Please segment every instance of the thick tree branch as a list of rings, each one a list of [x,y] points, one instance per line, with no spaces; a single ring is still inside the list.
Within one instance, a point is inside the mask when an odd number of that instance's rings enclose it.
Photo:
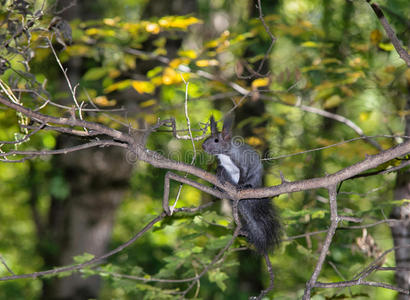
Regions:
[[[90,130],[94,130],[103,134],[110,136],[115,139],[133,144],[134,140],[131,136],[122,132],[97,123],[80,120],[69,118],[55,117],[46,115],[36,112],[21,105],[13,103],[9,101],[2,96],[0,96],[0,102],[16,111],[20,112],[38,122],[43,123],[50,123],[69,126],[74,126],[82,127],[86,128]]]

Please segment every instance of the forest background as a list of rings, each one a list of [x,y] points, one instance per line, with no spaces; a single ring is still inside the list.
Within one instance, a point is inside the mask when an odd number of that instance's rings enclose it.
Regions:
[[[163,214],[164,179],[169,168],[145,162],[141,155],[126,148],[121,135],[108,141],[109,133],[76,121],[96,122],[130,135],[134,142],[171,159],[214,173],[216,162],[201,150],[202,141],[209,133],[207,122],[212,114],[219,121],[229,112],[235,113],[237,141],[251,144],[262,156],[265,169],[265,187],[319,177],[326,183],[326,175],[332,174],[400,144],[405,145],[410,135],[410,77],[408,51],[410,27],[408,0],[377,1],[377,5],[362,0],[300,0],[296,1],[192,0],[47,1],[3,0],[0,4],[0,95],[3,99],[0,109],[0,225],[0,299],[169,299],[182,298],[215,299],[248,299],[270,286],[270,266],[240,237],[234,239],[234,218],[225,204],[190,183],[181,186],[171,180],[170,204],[178,197],[175,214],[169,217]],[[273,200],[280,212],[284,226],[283,243],[269,256],[275,276],[274,287],[265,297],[280,299],[367,299],[409,299],[410,275],[410,181],[407,151],[337,182],[337,210],[330,210],[336,201],[334,184],[276,193]],[[180,171],[181,177],[208,186],[204,176],[200,179]],[[44,120],[30,112],[63,118],[65,123]]]

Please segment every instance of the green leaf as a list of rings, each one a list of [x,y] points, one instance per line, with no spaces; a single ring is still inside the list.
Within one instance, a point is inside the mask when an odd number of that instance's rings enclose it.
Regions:
[[[227,236],[218,237],[220,238],[210,240],[208,244],[207,243],[207,248],[211,250],[216,250],[222,248],[232,239],[232,235],[225,235]]]
[[[226,289],[226,286],[224,282],[222,282],[228,278],[228,277],[226,274],[226,273],[220,271],[219,267],[218,269],[212,270],[211,269],[208,273],[209,280],[212,282],[215,282],[219,288],[223,291]]]
[[[104,68],[100,67],[98,68],[93,68],[88,70],[83,77],[83,79],[89,81],[98,80],[107,75],[108,71],[107,68]]]
[[[93,254],[87,253],[85,253],[81,255],[74,256],[74,258],[73,258],[76,263],[80,264],[88,261],[94,258],[95,256]]]
[[[189,256],[192,252],[192,249],[185,249],[181,251],[178,251],[176,254],[176,255],[181,258],[185,258]]]
[[[310,249],[306,248],[299,244],[297,246],[297,251],[303,255],[303,256],[310,257],[312,255],[312,251]]]

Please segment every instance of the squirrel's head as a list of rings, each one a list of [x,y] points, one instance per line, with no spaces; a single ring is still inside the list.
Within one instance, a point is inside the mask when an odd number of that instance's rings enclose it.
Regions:
[[[215,121],[213,116],[211,116],[210,121],[211,132],[211,136],[209,137],[203,142],[202,147],[207,153],[215,155],[216,154],[228,154],[231,149],[232,145],[231,144],[232,134],[233,116],[230,114],[225,117],[222,131],[220,132],[218,131],[217,124]]]

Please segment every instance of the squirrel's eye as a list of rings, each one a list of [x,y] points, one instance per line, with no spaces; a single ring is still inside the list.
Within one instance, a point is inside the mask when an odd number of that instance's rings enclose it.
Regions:
[[[218,138],[215,138],[214,142],[217,143],[219,142]]]

